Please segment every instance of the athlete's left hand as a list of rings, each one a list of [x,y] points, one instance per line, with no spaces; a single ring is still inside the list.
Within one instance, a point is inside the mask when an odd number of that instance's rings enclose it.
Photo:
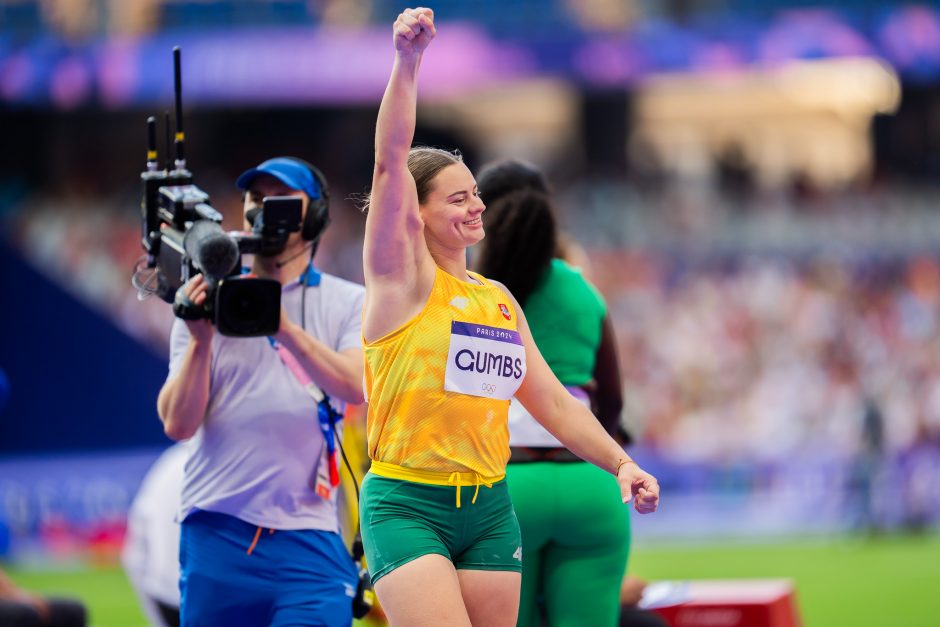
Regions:
[[[631,461],[620,466],[617,477],[624,503],[634,501],[634,509],[641,514],[651,513],[657,510],[659,499],[659,486],[655,477],[642,470],[635,462]]]

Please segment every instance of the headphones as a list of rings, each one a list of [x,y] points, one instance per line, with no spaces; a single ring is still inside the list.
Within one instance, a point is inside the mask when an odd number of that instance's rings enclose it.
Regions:
[[[308,193],[308,207],[301,226],[301,237],[303,241],[313,242],[311,253],[315,253],[320,237],[330,222],[329,211],[329,188],[326,178],[320,170],[305,160],[295,157],[278,157],[277,159],[290,161],[308,171],[311,175],[319,191],[318,197],[315,198]],[[258,168],[252,168],[241,175],[236,183],[240,188],[247,191],[251,179],[245,180],[245,177],[254,177],[259,172]],[[256,207],[246,212],[245,216],[250,225],[254,226],[256,217],[262,211],[261,207]],[[265,174],[279,178],[277,174],[265,171],[259,171]],[[280,180],[294,189],[306,190],[295,187],[282,179]]]
[[[329,188],[326,178],[318,168],[305,160],[295,157],[287,157],[291,160],[301,165],[310,171],[320,190],[319,198],[309,198],[309,203],[301,230],[301,236],[303,240],[317,242],[330,222],[329,211]]]

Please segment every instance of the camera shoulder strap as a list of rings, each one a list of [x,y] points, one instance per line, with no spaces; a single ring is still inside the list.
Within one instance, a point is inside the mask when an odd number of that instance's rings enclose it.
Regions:
[[[340,484],[338,461],[336,451],[338,423],[343,417],[333,407],[328,396],[313,380],[288,348],[273,338],[268,338],[272,346],[277,352],[279,357],[314,401],[316,405],[319,426],[325,441],[324,454],[318,462],[316,471],[311,477],[310,486],[321,498],[329,499]]]

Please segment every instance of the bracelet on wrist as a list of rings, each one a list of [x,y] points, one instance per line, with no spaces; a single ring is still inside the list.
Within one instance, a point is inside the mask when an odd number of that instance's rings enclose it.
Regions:
[[[615,471],[615,476],[619,476],[619,472],[622,466],[626,465],[631,463],[636,465],[635,461],[631,459],[621,459],[618,464]]]

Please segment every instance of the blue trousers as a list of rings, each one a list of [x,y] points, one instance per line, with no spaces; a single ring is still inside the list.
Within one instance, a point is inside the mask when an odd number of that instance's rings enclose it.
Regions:
[[[187,517],[181,525],[180,553],[181,623],[183,627],[254,626],[299,626],[348,627],[352,621],[351,600],[355,593],[358,577],[348,552],[340,536],[336,533],[312,530],[290,531],[260,529],[233,516],[205,511],[197,511]]]

